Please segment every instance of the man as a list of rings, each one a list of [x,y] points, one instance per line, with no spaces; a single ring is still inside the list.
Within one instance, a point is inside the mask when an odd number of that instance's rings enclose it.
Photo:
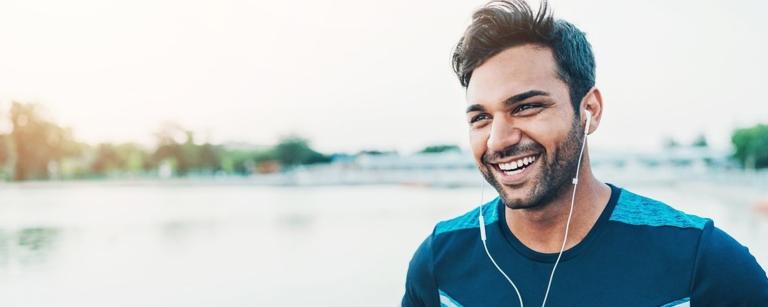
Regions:
[[[474,13],[473,20],[453,53],[453,66],[466,93],[470,145],[479,170],[500,196],[462,216],[439,223],[413,256],[408,271],[403,306],[735,306],[768,306],[768,278],[747,249],[714,225],[713,221],[680,212],[663,203],[599,181],[592,173],[585,138],[599,127],[603,109],[601,93],[595,86],[595,65],[590,45],[581,31],[566,21],[553,19],[544,2],[536,15],[524,1],[493,1]]]

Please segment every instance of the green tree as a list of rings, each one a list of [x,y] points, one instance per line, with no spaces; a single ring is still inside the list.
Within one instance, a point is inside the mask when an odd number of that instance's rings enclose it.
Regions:
[[[222,169],[221,164],[221,148],[209,143],[205,143],[198,147],[197,162],[197,167],[202,170],[208,172],[214,172],[218,171]]]
[[[695,147],[708,147],[708,142],[706,136],[703,134],[701,134],[697,136],[692,143],[692,146]]]
[[[248,149],[236,149],[221,147],[218,148],[218,162],[220,169],[227,173],[241,175],[247,175],[251,173],[256,164],[263,162],[263,161],[274,160],[271,149],[264,150]]]
[[[95,157],[91,165],[91,171],[96,174],[104,174],[111,171],[118,169],[121,161],[119,155],[115,146],[111,144],[106,143],[104,144],[100,144],[96,147],[95,152]]]
[[[443,144],[439,145],[434,145],[428,146],[421,150],[420,153],[440,153],[444,152],[453,151],[460,152],[461,150],[459,146],[450,144]]]
[[[306,139],[296,136],[289,136],[281,139],[274,149],[274,154],[277,160],[284,166],[291,167],[303,164],[325,163],[330,161],[330,159],[322,154],[317,152],[310,147],[309,143]]]
[[[226,169],[233,169],[234,160],[224,160],[222,156],[223,149],[219,146],[208,143],[200,144],[196,143],[194,133],[176,124],[170,123],[163,126],[155,135],[158,141],[156,149],[152,155],[151,159],[154,165],[159,165],[164,161],[170,161],[175,167],[176,175],[183,176],[195,173],[206,173],[211,174],[223,168],[226,162]]]
[[[758,169],[768,167],[768,125],[763,124],[759,124],[752,127],[738,129],[733,132],[731,139],[735,149],[734,158],[744,167],[750,169]]]
[[[124,143],[116,146],[117,151],[120,158],[120,168],[122,171],[126,171],[130,173],[136,174],[150,170],[153,166],[150,160],[150,152],[144,147],[135,143]]]
[[[357,155],[369,155],[373,156],[386,155],[396,155],[398,151],[392,150],[385,150],[369,149],[365,149],[358,152]]]
[[[107,143],[103,143],[98,145],[94,151],[94,158],[90,166],[91,172],[96,175],[106,175],[110,173],[124,173],[137,174],[148,170],[152,167],[149,157],[149,153],[142,146],[132,143],[115,144]]]
[[[156,166],[161,165],[164,161],[168,161],[175,166],[174,172],[179,175],[184,175],[187,170],[182,151],[182,142],[186,135],[186,131],[180,125],[173,123],[164,123],[161,127],[155,134],[157,141],[156,147],[151,157],[152,164]]]

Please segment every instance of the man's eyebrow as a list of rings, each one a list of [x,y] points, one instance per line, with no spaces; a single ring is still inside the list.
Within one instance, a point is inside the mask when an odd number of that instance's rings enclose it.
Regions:
[[[547,92],[539,90],[531,90],[524,92],[510,97],[505,100],[505,105],[509,106],[510,105],[520,102],[532,97],[537,96],[547,96],[551,95]]]
[[[467,113],[478,111],[484,111],[485,109],[482,105],[478,104],[472,104],[474,105],[470,105],[466,110],[466,114]]]

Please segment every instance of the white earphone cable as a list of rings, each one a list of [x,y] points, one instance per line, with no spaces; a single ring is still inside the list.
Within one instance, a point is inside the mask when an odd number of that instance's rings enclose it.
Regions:
[[[572,182],[574,186],[573,187],[572,197],[571,204],[567,221],[565,229],[563,242],[560,251],[552,269],[543,301],[542,302],[542,307],[544,307],[547,301],[554,275],[557,267],[560,261],[565,248],[568,236],[571,221],[575,202],[575,198],[576,192],[578,185],[578,180],[580,168],[582,157],[586,143],[590,120],[591,118],[591,113],[588,111],[586,111],[587,115],[586,126],[583,140],[580,152],[578,158],[576,173],[574,178]]]
[[[541,307],[545,307],[551,287],[555,272],[564,252],[567,240],[575,202],[575,197],[578,184],[578,177],[580,169],[580,166],[587,138],[592,113],[585,109],[587,116],[583,141],[578,157],[576,173],[572,181],[574,186],[573,189],[571,203],[564,233],[563,242],[557,258],[553,266],[542,303]],[[490,253],[487,246],[486,241],[485,221],[484,220],[483,212],[484,182],[481,188],[481,198],[479,212],[479,226],[481,234],[481,240],[486,254],[497,269],[513,287],[518,297],[519,301],[521,307],[524,307],[523,300],[519,290],[516,285],[511,279],[500,267]]]
[[[512,286],[516,293],[521,307],[524,307],[522,296],[519,290],[516,285],[511,279],[500,267],[490,253],[487,246],[486,242],[485,223],[482,210],[483,210],[483,195],[485,184],[486,183],[482,183],[481,188],[481,198],[480,205],[479,220],[481,232],[481,239],[485,252],[493,264],[496,268],[506,279]]]

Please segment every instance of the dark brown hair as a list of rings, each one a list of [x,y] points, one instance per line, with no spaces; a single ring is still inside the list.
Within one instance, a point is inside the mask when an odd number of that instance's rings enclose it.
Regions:
[[[473,71],[491,57],[508,48],[526,44],[537,44],[552,50],[557,66],[557,76],[569,86],[569,94],[574,110],[578,109],[581,100],[595,84],[595,62],[591,46],[587,40],[585,34],[572,24],[566,21],[553,18],[546,1],[542,1],[541,5],[535,15],[527,2],[520,0],[496,0],[488,3],[474,13],[471,25],[467,29],[454,50],[452,58],[452,66],[462,86],[467,88]]]

